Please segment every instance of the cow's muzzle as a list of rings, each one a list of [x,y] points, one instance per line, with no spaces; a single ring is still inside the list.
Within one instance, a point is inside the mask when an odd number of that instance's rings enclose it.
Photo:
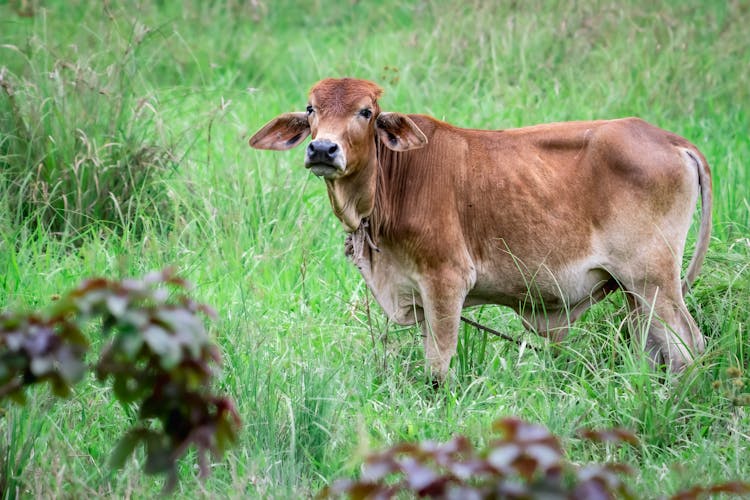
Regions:
[[[305,166],[310,169],[315,175],[329,178],[338,177],[345,169],[345,160],[344,155],[339,145],[334,142],[327,139],[319,139],[311,142],[307,147],[305,161]]]

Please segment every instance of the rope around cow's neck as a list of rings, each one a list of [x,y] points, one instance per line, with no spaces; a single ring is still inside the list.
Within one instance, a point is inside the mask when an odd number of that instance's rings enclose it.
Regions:
[[[370,225],[369,217],[361,218],[360,224],[360,228],[363,232],[365,240],[370,248],[374,251],[379,253],[380,250],[375,244],[370,233],[371,232]]]

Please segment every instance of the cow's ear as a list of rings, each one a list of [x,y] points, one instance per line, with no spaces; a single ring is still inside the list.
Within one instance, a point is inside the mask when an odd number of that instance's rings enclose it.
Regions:
[[[383,112],[378,115],[375,127],[381,141],[389,148],[395,151],[404,151],[421,148],[427,144],[427,138],[415,123],[407,116],[403,114],[391,112]]]
[[[250,138],[249,143],[250,146],[257,149],[280,150],[288,150],[300,144],[310,133],[310,128],[307,113],[300,112],[282,114],[271,121],[264,126]]]

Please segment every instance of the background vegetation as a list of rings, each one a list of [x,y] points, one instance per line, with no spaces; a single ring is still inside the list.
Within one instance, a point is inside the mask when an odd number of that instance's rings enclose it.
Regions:
[[[750,290],[750,106],[750,5],[741,1],[629,2],[321,1],[49,2],[0,1],[0,309],[24,309],[44,304],[91,275],[134,276],[171,265],[196,285],[193,296],[217,307],[216,335],[224,361],[219,390],[233,396],[244,423],[239,442],[200,484],[191,459],[181,465],[179,496],[287,497],[312,495],[335,478],[355,476],[365,453],[403,440],[432,439],[443,441],[460,432],[481,448],[491,421],[511,414],[543,425],[563,439],[574,463],[611,460],[638,464],[641,472],[629,481],[639,497],[671,493],[692,484],[750,477],[747,451],[750,422],[745,406]],[[307,89],[321,77],[346,75],[372,79],[385,87],[384,109],[431,114],[465,127],[506,128],[551,121],[636,115],[690,139],[702,149],[713,167],[715,191],[714,234],[707,261],[687,303],[710,342],[708,352],[690,372],[673,381],[652,373],[628,342],[622,298],[617,296],[589,311],[557,354],[520,348],[464,327],[451,383],[435,393],[425,385],[418,330],[388,325],[354,268],[343,257],[343,233],[330,211],[323,184],[302,170],[300,151],[276,154],[249,150],[247,137],[279,112],[304,109]],[[139,458],[127,462],[123,473],[114,473],[105,464],[122,428],[136,420],[135,412],[122,411],[94,379],[82,381],[69,401],[55,406],[47,391],[29,392],[27,406],[0,408],[0,478],[6,495],[144,497],[158,493],[161,481],[140,476]],[[588,446],[576,436],[576,428],[631,428],[641,439],[641,447],[613,449]],[[471,316],[506,332],[522,336],[522,325],[509,311],[488,307],[472,310]]]

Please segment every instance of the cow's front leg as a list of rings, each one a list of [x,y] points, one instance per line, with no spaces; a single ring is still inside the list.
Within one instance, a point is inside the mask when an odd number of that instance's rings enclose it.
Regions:
[[[453,276],[452,279],[445,277],[439,277],[426,280],[421,291],[424,319],[421,323],[426,361],[434,381],[441,382],[447,377],[451,359],[456,352],[458,331],[459,327],[461,312],[468,289],[465,282]]]

